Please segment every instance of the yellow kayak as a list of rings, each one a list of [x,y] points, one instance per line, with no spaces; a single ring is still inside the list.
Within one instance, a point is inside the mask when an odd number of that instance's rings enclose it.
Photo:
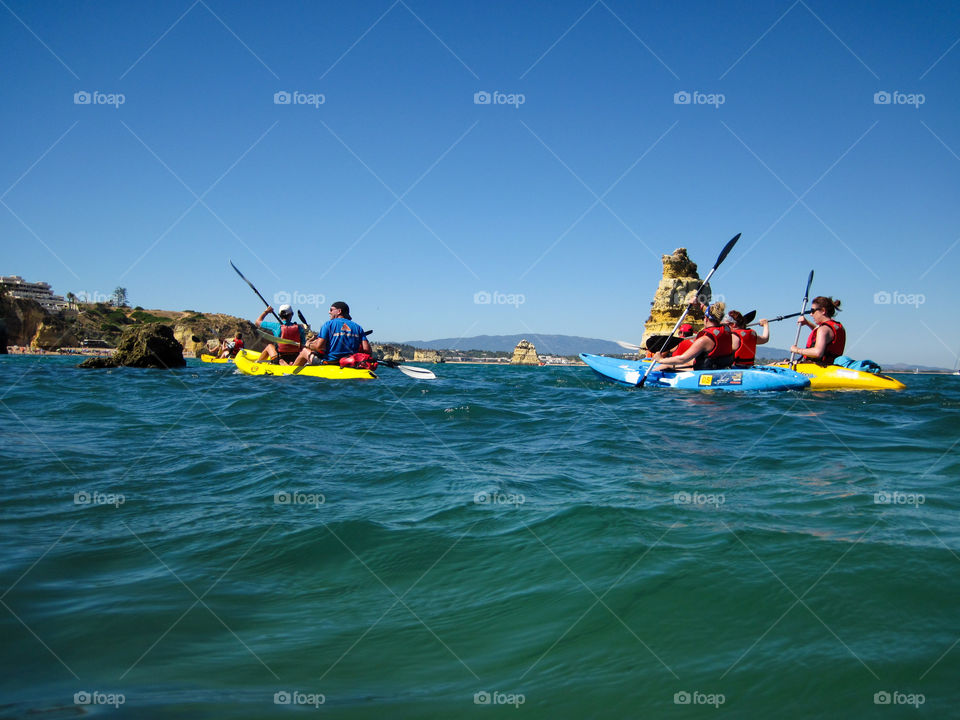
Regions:
[[[225,364],[233,362],[233,358],[221,358],[211,355],[205,354],[201,354],[199,357],[200,361],[206,363],[221,364]]]
[[[855,370],[834,365],[822,366],[815,363],[798,363],[794,370],[810,378],[810,390],[836,390],[843,389],[866,390],[883,390],[904,389],[906,386],[898,380],[886,375],[876,374]],[[780,367],[789,367],[789,363],[784,362],[774,364]]]
[[[268,362],[262,363],[255,362],[261,353],[255,351],[244,349],[235,357],[235,363],[239,371],[248,375],[267,375],[272,376],[291,375],[296,368],[291,365],[275,365]],[[312,365],[304,367],[297,375],[301,376],[341,380],[350,379],[374,379],[378,376],[370,369],[342,368],[337,365]]]

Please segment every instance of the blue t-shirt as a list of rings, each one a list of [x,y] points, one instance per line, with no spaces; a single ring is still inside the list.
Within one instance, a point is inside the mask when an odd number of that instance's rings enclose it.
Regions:
[[[364,335],[362,327],[354,321],[341,318],[336,318],[327,321],[320,330],[319,336],[327,341],[327,360],[335,361],[353,354],[359,352]]]
[[[281,323],[269,321],[262,321],[260,325],[261,328],[274,334],[275,337],[281,337]],[[303,327],[298,325],[300,340],[302,345],[305,341],[305,333]],[[295,323],[290,322],[288,323],[283,323],[283,325],[294,325]]]

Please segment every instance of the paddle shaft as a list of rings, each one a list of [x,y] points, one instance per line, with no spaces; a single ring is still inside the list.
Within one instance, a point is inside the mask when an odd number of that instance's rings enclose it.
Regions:
[[[812,269],[809,274],[801,307],[801,316],[808,303],[809,292],[814,275],[814,270]],[[802,324],[798,323],[794,346],[797,346],[802,329]],[[789,363],[792,367],[795,367],[794,359],[794,352],[791,351]],[[803,357],[801,353],[801,358]]]
[[[231,266],[243,280],[244,280],[266,307],[271,308],[271,306],[259,292],[256,288],[230,260]],[[271,309],[270,312],[279,322],[282,322],[279,316]]]
[[[728,242],[719,255],[714,265],[698,289],[696,294],[698,299],[701,292],[724,259],[742,235],[739,233]],[[679,328],[688,313],[691,305],[687,305],[662,347],[665,347],[669,341]],[[647,368],[644,375],[638,384],[638,387],[643,387],[648,376],[656,363],[651,362]]]
[[[775,322],[807,314],[811,311],[806,310],[805,311],[783,315],[770,319],[766,322]],[[761,324],[758,322],[756,323],[751,323],[749,326],[751,327],[756,326]]]

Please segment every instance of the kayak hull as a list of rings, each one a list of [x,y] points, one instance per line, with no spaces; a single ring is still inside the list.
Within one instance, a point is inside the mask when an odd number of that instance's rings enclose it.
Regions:
[[[884,390],[903,389],[907,386],[898,380],[886,375],[869,373],[833,365],[823,366],[813,363],[798,363],[795,368],[797,372],[809,378],[811,390],[841,390],[845,389],[864,390]],[[789,364],[784,362],[766,367],[788,368]]]
[[[644,386],[689,390],[756,391],[771,391],[800,390],[810,387],[810,380],[803,375],[785,368],[773,367],[758,367],[747,369],[661,371],[655,369],[649,373]],[[627,360],[581,353],[579,357],[599,375],[624,385],[637,386],[651,363],[647,360]]]
[[[264,376],[275,376],[292,375],[296,368],[291,365],[276,365],[269,363],[258,363],[259,352],[244,349],[235,357],[235,364],[240,372],[247,375]],[[336,380],[369,380],[378,377],[369,369],[343,368],[337,365],[311,365],[303,368],[297,375],[301,377],[309,377]]]
[[[233,362],[233,358],[221,358],[206,354],[201,354],[199,358],[201,362],[213,364],[228,364]]]

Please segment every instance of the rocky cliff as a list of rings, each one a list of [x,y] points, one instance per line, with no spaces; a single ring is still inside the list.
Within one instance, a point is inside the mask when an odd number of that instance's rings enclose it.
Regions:
[[[689,258],[685,248],[677,248],[672,255],[662,255],[663,274],[653,299],[651,312],[646,322],[644,334],[640,344],[645,345],[648,338],[660,335],[664,336],[669,334],[682,314],[686,306],[690,302],[701,283],[696,266]],[[697,307],[689,312],[685,320],[694,326],[695,332],[703,328],[703,312]],[[701,299],[709,304],[712,292],[708,284],[701,293]]]
[[[413,362],[436,363],[442,363],[443,359],[442,355],[439,351],[433,350],[416,349],[414,352]]]
[[[162,368],[166,369],[184,367],[186,363],[182,354],[183,346],[175,338],[172,328],[166,325],[153,323],[125,328],[115,353],[109,357],[90,357],[78,366],[84,368],[108,368],[115,367]]]
[[[514,350],[511,360],[511,364],[526,365],[540,365],[540,360],[534,345],[528,341],[524,339],[517,344]]]

